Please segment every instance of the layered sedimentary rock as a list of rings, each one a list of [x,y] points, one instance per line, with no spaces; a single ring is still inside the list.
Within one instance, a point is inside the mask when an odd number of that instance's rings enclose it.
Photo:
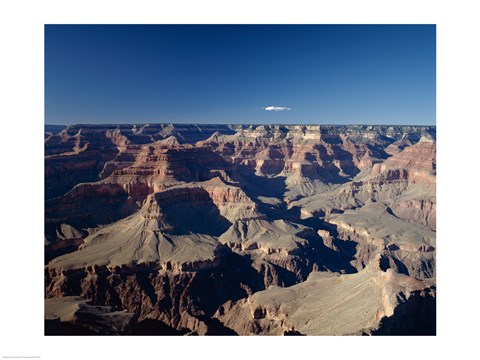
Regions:
[[[131,333],[135,318],[135,314],[122,311],[114,311],[111,307],[105,306],[95,306],[78,297],[59,297],[45,300],[45,312],[46,328],[57,335],[69,334],[76,335],[90,335],[99,334],[118,335]]]
[[[421,281],[411,277],[401,275],[390,269],[385,272],[375,269],[373,264],[359,273],[346,275],[322,272],[312,272],[306,281],[287,288],[272,286],[237,302],[224,304],[214,316],[241,335],[283,335],[287,334],[310,335],[358,335],[378,330],[381,326],[382,319],[394,317],[395,309],[400,303],[407,302],[412,296],[434,297],[435,292],[430,281]]]
[[[394,268],[396,272],[414,276],[420,279],[435,277],[435,232],[418,224],[411,224],[406,226],[404,222],[388,211],[384,204],[372,203],[355,210],[348,210],[341,214],[333,214],[327,217],[330,224],[336,225],[339,239],[357,242],[357,249],[356,258],[353,263],[356,268],[360,270],[374,258],[380,256],[382,266],[386,268]]]
[[[55,322],[46,333],[56,333],[60,329],[92,333],[211,334],[381,334],[413,331],[415,323],[401,329],[402,319],[419,312],[430,314],[435,302],[435,233],[436,219],[435,176],[436,172],[435,127],[396,126],[208,125],[139,124],[133,125],[76,125],[61,129],[47,129],[45,137],[45,294],[50,311],[76,308],[88,309],[89,304],[100,306],[102,314],[124,312],[133,315],[130,325],[120,330],[111,324],[105,327],[105,315],[95,315],[97,320],[86,327],[74,317],[47,318]],[[429,316],[425,333],[435,332]]]

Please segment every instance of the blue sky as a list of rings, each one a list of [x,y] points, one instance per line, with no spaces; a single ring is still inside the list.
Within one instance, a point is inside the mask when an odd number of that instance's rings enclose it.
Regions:
[[[171,122],[178,123],[281,123],[336,124],[409,124],[435,125],[435,106],[436,72],[435,25],[45,25],[45,120],[46,124]],[[287,108],[282,111],[267,111],[273,106]]]

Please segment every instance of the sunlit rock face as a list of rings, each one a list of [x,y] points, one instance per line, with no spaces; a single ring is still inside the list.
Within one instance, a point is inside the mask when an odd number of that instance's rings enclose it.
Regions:
[[[122,124],[118,125],[77,125],[45,132],[45,265],[46,333],[97,334],[191,334],[290,335],[435,334],[436,188],[436,127],[418,126],[230,125]]]

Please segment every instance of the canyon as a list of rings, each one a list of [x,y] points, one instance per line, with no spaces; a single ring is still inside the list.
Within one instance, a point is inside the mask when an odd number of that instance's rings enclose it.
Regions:
[[[436,335],[436,127],[430,126],[332,125],[229,125],[153,124],[81,125],[45,128],[45,335]]]

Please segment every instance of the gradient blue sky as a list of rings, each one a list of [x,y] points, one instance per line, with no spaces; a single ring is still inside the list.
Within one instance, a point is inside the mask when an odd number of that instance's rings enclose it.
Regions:
[[[409,124],[435,125],[435,94],[436,90],[435,25],[45,25],[45,120],[46,124],[171,122],[178,123],[297,123],[320,124]],[[269,106],[292,107],[287,111],[267,111],[261,108]]]

